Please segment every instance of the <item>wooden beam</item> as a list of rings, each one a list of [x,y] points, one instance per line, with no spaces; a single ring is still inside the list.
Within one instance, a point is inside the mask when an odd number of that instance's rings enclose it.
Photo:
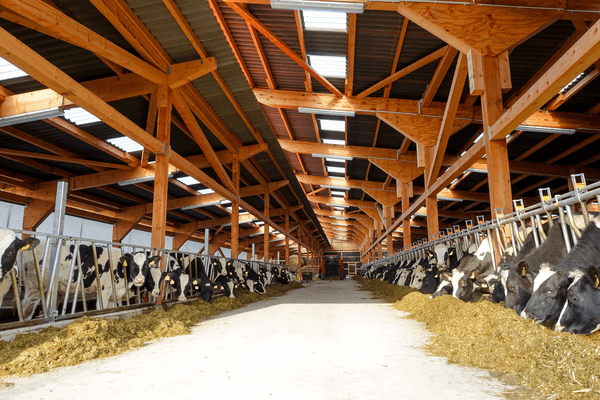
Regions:
[[[446,52],[440,61],[433,76],[424,93],[421,102],[423,107],[427,107],[430,106],[432,101],[445,77],[455,58],[458,52],[459,51],[449,45]]]
[[[491,126],[489,138],[495,140],[504,137],[525,121],[532,113],[548,101],[579,74],[585,70],[593,63],[600,58],[600,22],[596,22],[565,54],[509,109]]]
[[[414,3],[399,4],[398,12],[458,50],[466,54],[473,49],[484,55],[492,56],[497,55],[505,50],[516,46],[539,32],[560,18],[564,12],[563,10],[531,9],[516,7],[483,7],[479,5],[433,4]]]
[[[1,5],[14,12],[27,18],[54,33],[61,39],[92,52],[97,55],[107,59],[157,84],[166,83],[167,78],[165,73],[150,65],[76,21],[70,18],[61,12],[39,0],[5,0]]]
[[[548,105],[548,110],[553,111],[555,110],[571,98],[582,89],[590,83],[596,78],[600,75],[600,69],[596,68],[585,76],[573,86],[563,93],[559,93],[559,95]]]
[[[239,202],[235,201],[236,202],[232,202],[231,223],[231,258],[237,258],[239,254]],[[237,154],[234,154],[233,158],[232,169],[232,173],[233,189],[235,193],[239,193],[240,173],[240,164],[239,159]]]
[[[354,79],[354,71],[356,44],[356,26],[357,16],[353,12],[348,15],[348,31],[347,38],[348,36],[347,57],[347,76],[345,82],[345,93],[347,97],[352,97],[353,93]]]
[[[196,60],[182,63],[171,66],[170,73],[168,76],[168,84],[173,90],[200,77],[216,70],[217,66],[217,62],[214,56],[206,59]]]
[[[94,166],[110,168],[117,169],[128,169],[131,167],[121,164],[110,163],[90,160],[85,159],[51,155],[31,152],[7,149],[0,149],[0,155],[9,155],[23,157],[27,157],[37,159],[49,160],[54,161],[87,166]]]
[[[451,134],[454,129],[454,122],[462,94],[467,75],[467,61],[464,53],[460,53],[457,64],[452,83],[446,108],[440,129],[437,142],[434,149],[432,163],[426,167],[426,171],[427,177],[426,181],[431,182],[436,180],[439,174],[442,164],[443,157],[446,151],[447,145]]]
[[[428,55],[406,67],[396,72],[360,93],[355,97],[358,99],[365,98],[370,94],[386,86],[420,68],[440,58],[442,58],[448,49],[448,46],[445,46]]]
[[[263,251],[265,255],[265,262],[268,262],[269,246],[269,242],[270,238],[269,233],[269,226],[271,225],[270,220],[270,194],[268,190],[264,192],[264,215],[268,221],[265,221],[264,226],[263,247]],[[286,238],[289,234],[286,229]],[[289,228],[289,221],[288,223],[288,230]]]
[[[304,70],[311,74],[311,76],[321,83],[325,88],[338,97],[343,97],[342,93],[326,79],[317,72],[309,65],[288,46],[250,13],[239,5],[235,3],[230,3],[226,3],[243,18],[247,22],[251,24],[254,28],[260,32]]]

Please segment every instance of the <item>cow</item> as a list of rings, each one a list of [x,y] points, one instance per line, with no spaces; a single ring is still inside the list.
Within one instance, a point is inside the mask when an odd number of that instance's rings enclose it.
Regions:
[[[273,275],[272,274],[267,268],[263,267],[261,267],[259,271],[260,271],[260,275],[264,277],[265,279],[265,286],[268,285],[270,285],[272,280]]]
[[[255,271],[249,263],[243,263],[243,275],[246,287],[251,292],[256,292],[260,294],[265,294],[266,290],[262,281],[259,274]]]
[[[580,271],[575,271],[573,283],[567,288],[567,300],[562,309],[554,330],[576,334],[590,334],[600,330],[600,266],[589,266],[586,272]]]
[[[233,279],[230,279],[228,269],[227,271],[225,260],[215,257],[211,257],[210,262],[212,265],[216,276],[215,281],[214,289],[218,290],[219,288],[224,291],[225,295],[230,298],[235,298],[234,291],[234,284]]]
[[[532,295],[521,315],[542,324],[550,324],[558,320],[567,298],[567,290],[577,276],[586,270],[591,265],[595,265],[600,256],[600,217],[596,217],[584,230],[576,245],[557,265],[545,264],[536,277],[533,283]]]
[[[173,290],[178,300],[182,302],[187,300],[186,293],[189,289],[189,285],[190,281],[188,273],[184,273],[182,268],[176,268],[171,271],[167,271],[164,276],[165,282],[169,282],[172,292]]]
[[[244,283],[244,272],[241,265],[239,261],[231,259],[226,262],[226,268],[229,278],[235,282],[235,288]]]
[[[14,268],[16,276],[18,271],[15,265],[18,252],[20,251],[31,250],[35,248],[39,245],[40,241],[36,238],[30,237],[20,240],[16,235],[14,231],[6,229],[0,229],[0,306],[2,305],[3,299],[10,289],[12,283],[8,273]]]
[[[213,295],[213,285],[208,276],[203,262],[201,257],[187,255],[182,257],[181,262],[184,270],[186,270],[195,277],[190,279],[191,281],[190,287],[192,292],[199,292],[201,296],[205,301],[210,303]]]
[[[96,246],[96,251],[101,288],[102,304],[99,298],[96,299],[96,308],[101,309],[116,306],[112,293],[114,285],[117,303],[119,306],[124,296],[131,294],[134,287],[140,288],[144,285],[149,268],[155,264],[161,257],[150,257],[144,252],[121,255],[121,250],[114,248],[108,250],[104,247]],[[57,300],[62,301],[68,285],[70,294],[74,293],[79,277],[79,270],[76,259],[71,276],[70,269],[73,259],[78,256],[75,252],[75,245],[62,244],[59,254],[58,271],[56,278],[58,282]],[[31,319],[41,299],[33,257],[32,253],[24,253],[24,259],[26,275],[24,299],[22,303],[25,319]],[[87,245],[79,245],[79,257],[81,264],[83,286],[86,294],[93,295],[97,294],[96,270],[92,247]],[[38,246],[34,250],[40,263],[40,267],[43,267],[44,246]],[[49,263],[45,263],[47,270],[41,272],[44,277],[44,287],[48,287],[50,278]],[[113,285],[110,272],[111,259],[118,264],[112,267],[115,280]],[[127,288],[125,282],[124,270],[127,275]]]
[[[506,307],[514,310],[520,315],[531,296],[534,280],[540,270],[540,266],[544,263],[558,264],[567,254],[564,238],[560,224],[555,223],[548,232],[546,241],[537,248],[533,248],[529,253],[520,253],[513,262],[500,264],[500,278],[505,294]]]

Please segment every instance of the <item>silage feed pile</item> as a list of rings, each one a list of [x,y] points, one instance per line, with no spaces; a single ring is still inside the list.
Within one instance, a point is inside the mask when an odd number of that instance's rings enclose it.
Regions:
[[[523,386],[527,389],[504,393],[508,398],[571,399],[600,399],[600,334],[581,336],[557,332],[520,317],[514,311],[488,301],[481,301],[477,303],[467,303],[448,295],[429,300],[429,295],[414,292],[393,303],[394,308],[411,314],[408,318],[423,322],[433,334],[426,349],[433,355],[444,357],[450,362],[465,366],[487,369],[509,384]]]
[[[46,328],[38,333],[20,334],[11,342],[0,341],[0,379],[13,375],[25,376],[52,370],[58,367],[80,364],[85,361],[113,356],[141,346],[154,339],[188,334],[193,325],[207,318],[223,312],[238,309],[247,304],[282,295],[291,290],[303,287],[298,281],[283,286],[271,285],[267,287],[267,294],[261,295],[243,290],[235,290],[236,298],[218,297],[210,304],[201,299],[188,304],[178,304],[166,311],[158,310],[121,320],[83,317],[60,329],[52,327]]]

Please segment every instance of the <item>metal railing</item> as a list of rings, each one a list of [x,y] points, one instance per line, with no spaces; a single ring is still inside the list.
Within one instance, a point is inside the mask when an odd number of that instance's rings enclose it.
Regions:
[[[371,269],[391,264],[395,264],[402,260],[411,259],[441,244],[461,248],[460,243],[475,243],[478,247],[484,238],[489,239],[499,250],[502,256],[512,247],[513,253],[521,250],[528,232],[532,232],[534,242],[537,248],[547,239],[543,227],[544,220],[551,225],[556,222],[560,224],[567,252],[571,251],[571,242],[576,244],[581,235],[581,231],[572,207],[577,204],[581,210],[582,226],[587,226],[592,218],[587,207],[587,202],[595,200],[598,206],[600,202],[600,181],[587,186],[584,174],[575,174],[570,176],[574,189],[570,192],[552,197],[549,188],[539,188],[540,202],[525,208],[522,200],[513,200],[515,211],[505,216],[500,208],[495,210],[496,218],[486,222],[483,216],[478,216],[476,225],[470,220],[466,221],[466,228],[462,229],[457,225],[435,235],[429,240],[421,240],[401,249],[391,256],[377,260],[362,266],[363,270]],[[499,261],[491,251],[492,261],[495,267]]]

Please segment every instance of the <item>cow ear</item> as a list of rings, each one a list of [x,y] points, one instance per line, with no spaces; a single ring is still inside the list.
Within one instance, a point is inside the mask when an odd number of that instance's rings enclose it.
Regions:
[[[129,264],[133,263],[133,255],[128,253],[121,257],[119,261],[123,266],[124,267],[128,267]]]
[[[455,255],[454,254],[455,250],[456,249],[452,248],[448,251],[449,256]]]
[[[525,277],[532,285],[535,279],[535,275],[532,272],[528,271],[529,272],[526,272]]]
[[[29,250],[35,248],[40,242],[40,240],[36,238],[30,237],[27,238],[22,240],[20,244],[20,249],[18,250]]]
[[[449,273],[447,272],[443,272],[441,275],[444,280],[450,281],[451,279],[451,277]]]
[[[148,264],[150,267],[154,267],[156,263],[160,262],[161,256],[155,256],[148,259]]]
[[[596,287],[600,287],[600,279],[597,268],[593,266],[590,266],[587,271],[587,275],[590,282]]]
[[[521,261],[518,265],[518,270],[521,275],[521,276],[525,277],[526,273],[528,269],[528,265],[525,261]]]

